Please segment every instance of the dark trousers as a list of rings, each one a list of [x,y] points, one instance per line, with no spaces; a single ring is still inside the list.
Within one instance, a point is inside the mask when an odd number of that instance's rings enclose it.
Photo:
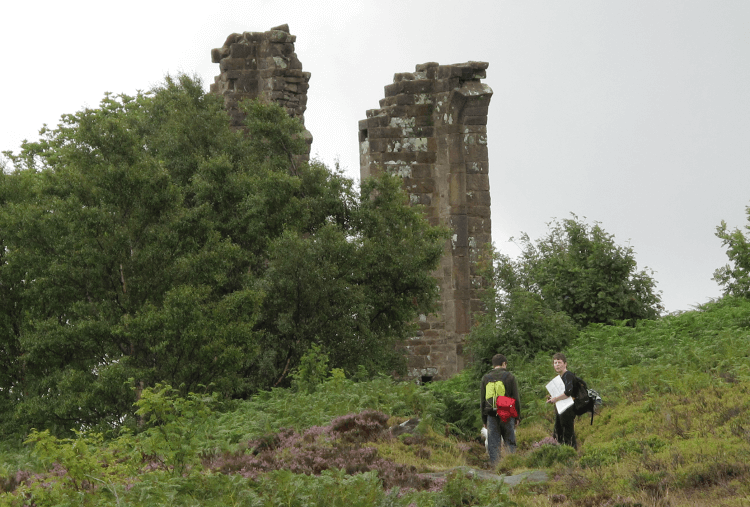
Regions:
[[[577,449],[577,443],[574,429],[575,413],[572,406],[569,408],[561,414],[556,413],[554,432],[554,438],[561,444],[568,445]]]

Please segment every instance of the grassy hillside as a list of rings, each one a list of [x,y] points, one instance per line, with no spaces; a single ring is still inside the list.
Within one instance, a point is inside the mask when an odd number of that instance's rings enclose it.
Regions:
[[[602,326],[588,329],[567,352],[569,367],[602,393],[606,405],[591,427],[582,417],[577,423],[580,449],[577,458],[570,466],[557,470],[557,478],[547,489],[558,501],[564,494],[568,505],[750,505],[750,397],[750,305],[748,301],[728,298],[698,310],[643,323],[636,328]],[[542,404],[542,382],[528,382],[524,384],[534,417],[551,421]],[[551,368],[547,359],[539,359],[523,366],[518,374],[526,380],[550,378]]]
[[[477,505],[562,506],[739,506],[750,504],[750,301],[726,299],[700,309],[632,327],[590,326],[567,351],[568,367],[601,393],[605,402],[592,427],[584,417],[576,423],[580,449],[576,452],[567,447],[545,444],[551,434],[553,413],[544,402],[544,385],[554,374],[548,354],[528,361],[509,357],[510,367],[519,379],[525,416],[518,432],[519,451],[502,459],[495,472],[514,475],[531,469],[545,469],[550,481],[509,488],[494,480],[468,477],[458,466],[489,470],[483,445],[478,441],[478,381],[465,375],[426,388],[381,378],[355,383],[336,371],[311,394],[277,389],[245,402],[221,405],[208,395],[179,399],[166,387],[146,393],[139,408],[148,430],[112,439],[85,433],[75,439],[59,441],[45,433],[33,434],[25,447],[5,449],[0,470],[0,505],[146,505],[441,506]],[[386,430],[402,423],[415,428],[401,434]]]

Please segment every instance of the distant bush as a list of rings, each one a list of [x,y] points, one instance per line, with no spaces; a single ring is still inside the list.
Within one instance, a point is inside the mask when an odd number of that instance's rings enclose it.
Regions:
[[[634,326],[640,320],[657,318],[664,309],[651,270],[638,270],[633,247],[616,245],[613,235],[604,231],[599,223],[589,224],[573,215],[565,220],[552,219],[547,236],[533,241],[525,232],[517,241],[521,253],[514,259],[489,247],[480,260],[478,269],[486,283],[482,296],[486,312],[479,316],[467,339],[467,346],[475,360],[473,367],[479,372],[490,368],[490,359],[495,353],[533,358],[536,354],[563,349],[576,338],[580,329],[592,323],[614,324],[622,321]]]

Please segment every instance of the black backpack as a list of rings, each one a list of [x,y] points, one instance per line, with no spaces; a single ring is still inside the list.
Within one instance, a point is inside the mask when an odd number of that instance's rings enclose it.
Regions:
[[[591,413],[591,424],[593,424],[593,419],[596,409],[602,404],[602,400],[598,392],[592,389],[589,389],[585,381],[573,373],[574,377],[574,402],[573,409],[578,417],[589,412]]]

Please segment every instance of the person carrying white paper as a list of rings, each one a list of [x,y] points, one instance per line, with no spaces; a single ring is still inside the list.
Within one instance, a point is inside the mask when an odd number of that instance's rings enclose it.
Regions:
[[[574,429],[575,411],[568,409],[573,403],[573,399],[575,387],[575,375],[571,372],[567,370],[567,360],[565,355],[561,353],[557,353],[553,355],[553,367],[558,374],[564,387],[563,392],[554,396],[550,394],[547,399],[547,403],[555,404],[556,410],[556,414],[554,432],[553,436],[559,443],[572,446],[577,449],[577,443]]]
[[[562,414],[564,412],[570,407],[574,405],[574,401],[572,397],[566,396],[564,395],[565,389],[565,385],[560,375],[556,375],[546,386],[546,388],[549,393],[547,399],[554,398],[559,400],[555,403],[555,407],[558,413]],[[562,398],[559,396],[562,395]]]

